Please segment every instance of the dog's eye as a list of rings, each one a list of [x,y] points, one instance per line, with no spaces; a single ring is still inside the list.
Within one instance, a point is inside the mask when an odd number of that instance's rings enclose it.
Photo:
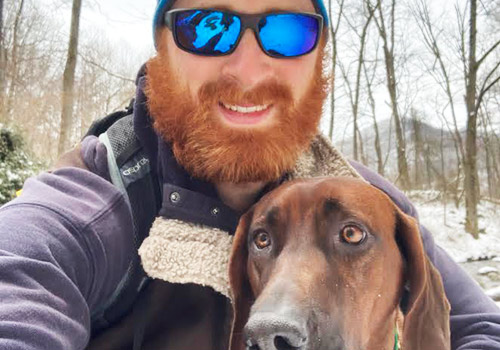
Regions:
[[[349,244],[357,245],[358,244],[362,243],[365,239],[367,235],[365,231],[358,227],[354,225],[346,225],[342,230],[340,234],[343,241]]]
[[[271,244],[271,240],[269,235],[267,232],[263,231],[260,231],[256,233],[254,237],[254,242],[257,248],[259,249],[263,249],[267,247]]]

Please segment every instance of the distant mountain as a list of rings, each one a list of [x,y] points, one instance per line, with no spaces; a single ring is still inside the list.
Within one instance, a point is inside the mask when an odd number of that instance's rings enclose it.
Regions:
[[[458,150],[454,131],[446,129],[442,130],[424,122],[419,122],[417,127],[420,132],[421,149],[416,158],[415,135],[415,127],[411,120],[406,120],[403,124],[409,169],[412,179],[419,177],[420,181],[432,183],[438,180],[442,181],[443,168],[447,178],[451,179],[456,176],[458,169],[457,154]],[[378,123],[379,138],[384,167],[384,175],[393,180],[397,179],[397,143],[395,130],[393,122],[387,119]],[[377,171],[377,157],[375,149],[375,129],[372,123],[368,122],[362,125],[360,132],[362,136],[363,148],[363,156],[359,155],[359,159],[371,168]],[[480,173],[486,172],[485,149],[482,134],[478,132],[478,161]],[[349,158],[353,159],[353,138],[349,137],[334,143]],[[500,144],[498,138],[492,138],[491,148],[496,154],[496,158],[500,157]],[[465,147],[465,131],[460,129],[460,135]],[[358,144],[358,153],[361,148]],[[414,161],[418,158],[418,164]]]

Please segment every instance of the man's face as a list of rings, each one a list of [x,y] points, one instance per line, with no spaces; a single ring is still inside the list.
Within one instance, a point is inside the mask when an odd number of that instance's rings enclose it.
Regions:
[[[150,111],[157,129],[172,146],[177,159],[192,175],[214,182],[234,182],[271,181],[292,168],[299,154],[305,148],[316,131],[325,94],[325,80],[322,74],[322,43],[312,52],[301,57],[283,59],[270,57],[263,52],[251,30],[245,31],[234,53],[226,56],[212,57],[200,56],[184,51],[177,46],[170,30],[164,28],[158,39],[158,55],[148,63],[148,86],[147,91]],[[221,8],[249,14],[262,13],[272,10],[283,10],[295,12],[316,12],[311,0],[177,0],[173,8]]]
[[[290,88],[295,101],[300,100],[304,95],[313,76],[318,49],[307,55],[292,59],[278,59],[267,56],[260,48],[252,31],[246,30],[235,52],[228,56],[207,58],[202,56],[197,56],[182,50],[176,46],[172,35],[167,36],[166,44],[168,59],[176,69],[178,75],[188,88],[192,97],[196,99],[201,86],[207,82],[223,78],[234,80],[243,91],[250,91],[261,83],[276,79]],[[177,0],[173,8],[193,8],[197,7],[206,8],[224,8],[242,13],[261,13],[271,10],[279,9],[297,12],[316,12],[311,0],[183,0]],[[271,107],[258,117],[250,118],[230,118],[235,115],[222,106],[215,106],[214,111],[221,121],[234,128],[264,127],[271,125],[276,114],[276,108]],[[242,103],[244,107],[260,107]]]

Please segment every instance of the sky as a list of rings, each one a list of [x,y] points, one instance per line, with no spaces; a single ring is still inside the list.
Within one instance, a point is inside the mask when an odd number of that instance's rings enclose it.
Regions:
[[[128,42],[132,45],[137,46],[141,49],[149,49],[153,50],[152,27],[152,20],[156,4],[156,0],[111,0],[99,1],[95,0],[86,2],[93,4],[85,7],[83,14],[83,26],[96,26],[104,29],[109,37],[114,40]]]
[[[83,0],[83,4],[80,25],[80,29],[82,33],[90,32],[95,33],[100,33],[109,38],[113,42],[130,46],[140,51],[149,52],[154,52],[152,33],[152,20],[156,4],[156,0],[107,0],[103,1],[95,0]],[[43,5],[50,11],[54,11],[62,21],[66,22],[64,26],[64,30],[69,32],[69,26],[71,7],[71,0],[36,0]]]

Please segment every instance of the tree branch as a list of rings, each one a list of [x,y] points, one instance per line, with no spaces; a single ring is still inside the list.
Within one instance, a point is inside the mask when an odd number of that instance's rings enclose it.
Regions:
[[[78,53],[78,54],[82,59],[84,62],[94,66],[100,69],[109,75],[118,79],[129,82],[135,83],[135,80],[127,77],[122,76],[118,74],[112,72],[103,66],[89,59],[82,55],[83,54]]]
[[[500,75],[495,78],[491,83],[486,86],[485,87],[486,83],[493,74],[496,69],[500,66],[500,62],[498,62],[493,70],[489,73],[487,78],[485,79],[483,83],[483,87],[481,88],[480,93],[478,97],[475,109],[476,113],[477,113],[482,102],[482,100],[487,91],[491,89],[496,83],[500,81]]]
[[[478,68],[481,64],[487,57],[490,53],[494,51],[494,49],[500,45],[500,40],[499,40],[487,51],[486,52],[477,62],[476,65]]]

